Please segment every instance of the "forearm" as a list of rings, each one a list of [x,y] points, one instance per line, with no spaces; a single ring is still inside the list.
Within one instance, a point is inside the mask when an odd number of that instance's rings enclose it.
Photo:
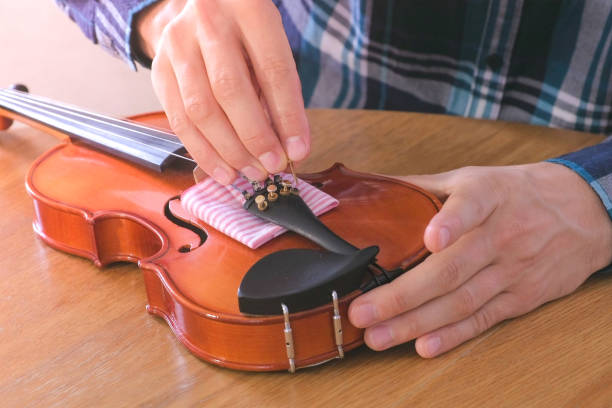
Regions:
[[[159,0],[159,1],[145,8],[134,16],[132,46],[135,54],[139,62],[146,67],[150,67],[151,61],[155,56],[155,52],[163,31],[170,21],[180,13],[187,0]]]

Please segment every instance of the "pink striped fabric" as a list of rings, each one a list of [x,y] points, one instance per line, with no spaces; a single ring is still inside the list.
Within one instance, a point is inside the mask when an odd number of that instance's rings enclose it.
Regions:
[[[248,181],[241,179],[232,186],[224,186],[217,183],[210,177],[204,181],[197,184],[183,192],[181,199],[182,206],[192,216],[199,219],[214,228],[253,249],[257,248],[286,231],[284,228],[253,216],[242,207],[245,200],[241,193],[244,189],[252,193],[252,187]],[[300,190],[300,195],[316,216],[326,212],[338,205],[338,200],[298,178],[296,187]],[[292,179],[292,175],[280,174],[284,178]]]

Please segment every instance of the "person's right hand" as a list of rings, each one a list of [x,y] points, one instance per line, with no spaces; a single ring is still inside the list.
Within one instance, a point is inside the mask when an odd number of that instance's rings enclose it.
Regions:
[[[153,59],[152,80],[155,91],[168,117],[171,127],[203,171],[222,184],[231,183],[237,175],[236,170],[253,180],[262,180],[270,173],[276,173],[287,168],[287,159],[298,161],[306,158],[310,148],[309,128],[304,108],[299,78],[279,12],[271,0],[164,0],[139,13],[136,25],[141,50]]]

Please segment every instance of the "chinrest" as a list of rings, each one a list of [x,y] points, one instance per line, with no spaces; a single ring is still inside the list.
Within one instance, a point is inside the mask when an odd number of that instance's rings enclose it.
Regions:
[[[331,302],[331,294],[334,290],[341,297],[359,288],[368,270],[368,266],[373,263],[380,249],[376,245],[361,250],[357,250],[350,254],[343,254],[307,249],[288,249],[269,254],[254,264],[245,275],[238,290],[239,309],[242,313],[260,315],[275,315],[282,314],[281,304],[285,304],[292,313],[314,308]]]

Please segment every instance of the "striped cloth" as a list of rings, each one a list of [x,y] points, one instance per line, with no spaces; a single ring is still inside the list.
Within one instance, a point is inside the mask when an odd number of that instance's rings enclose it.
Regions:
[[[224,186],[217,183],[212,178],[208,178],[202,182],[184,191],[181,197],[182,207],[192,216],[201,220],[219,231],[253,249],[257,248],[286,231],[283,227],[262,220],[252,215],[242,207],[245,200],[240,191],[252,191],[250,183],[244,179],[240,179],[232,186]],[[296,186],[300,191],[300,195],[315,215],[320,215],[337,206],[339,202],[333,197],[302,180],[297,179]],[[288,174],[280,174],[285,179],[293,179]]]
[[[278,7],[296,62],[301,81],[305,104],[309,107],[363,108],[441,113],[486,119],[515,121],[612,135],[612,0],[272,0]],[[147,66],[150,62],[140,57],[131,44],[131,23],[135,14],[157,0],[56,0],[78,24],[88,37],[135,67],[135,59]],[[576,171],[590,184],[612,217],[612,143],[605,143],[553,160]]]

